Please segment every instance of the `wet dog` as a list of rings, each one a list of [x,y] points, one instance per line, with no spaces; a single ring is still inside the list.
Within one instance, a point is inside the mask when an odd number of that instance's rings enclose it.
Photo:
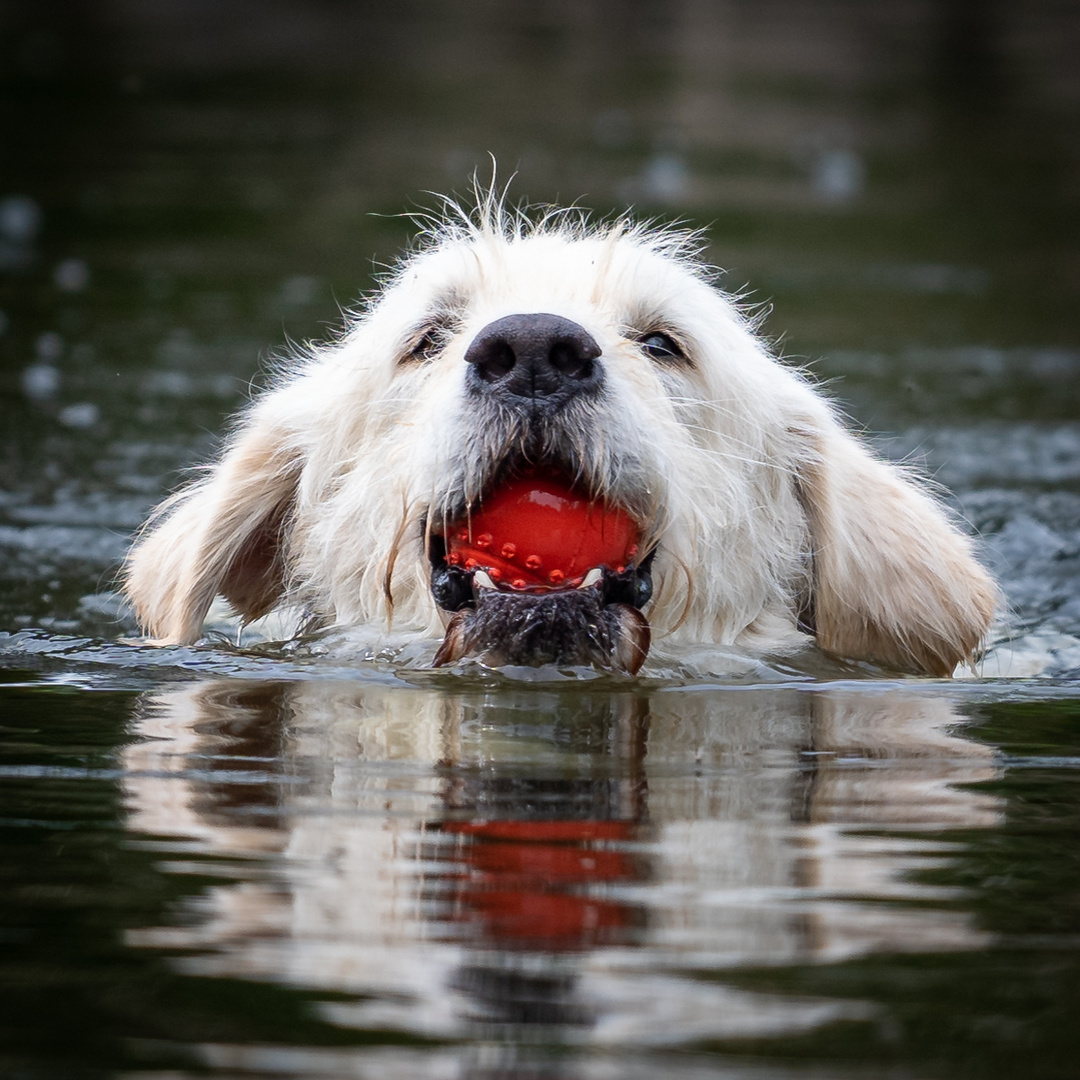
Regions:
[[[160,507],[130,552],[124,583],[144,628],[160,642],[194,642],[214,598],[223,595],[245,622],[283,605],[303,614],[306,626],[381,624],[443,638],[436,664],[471,656],[491,664],[586,664],[637,672],[654,634],[775,653],[796,649],[813,635],[826,651],[910,672],[945,675],[976,653],[995,613],[997,589],[972,556],[971,544],[921,484],[867,450],[805,377],[772,356],[738,303],[715,287],[694,235],[618,221],[592,226],[576,211],[528,216],[487,195],[473,213],[450,208],[338,338],[296,359],[240,418],[217,463]]]

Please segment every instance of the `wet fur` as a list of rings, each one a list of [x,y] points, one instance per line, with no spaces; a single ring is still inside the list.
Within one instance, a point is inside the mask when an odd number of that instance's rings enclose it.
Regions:
[[[656,545],[654,598],[646,611],[655,636],[775,652],[797,648],[812,632],[825,650],[911,672],[945,675],[977,653],[998,603],[997,588],[972,557],[971,544],[922,484],[869,452],[804,376],[773,357],[733,298],[715,288],[692,234],[637,226],[625,220],[592,226],[577,212],[552,212],[536,220],[487,194],[472,213],[451,206],[337,340],[295,359],[239,419],[217,463],[162,506],[132,547],[124,583],[146,632],[164,644],[196,641],[212,600],[223,594],[245,622],[283,605],[323,624],[387,624],[422,635],[441,636],[447,618],[430,597],[425,538],[481,499],[507,458],[562,462],[594,495],[630,509]],[[494,320],[518,312],[555,313],[582,324],[603,348],[604,392],[541,422],[464,397],[464,353],[475,334]],[[658,363],[636,341],[655,330],[670,334],[685,350],[687,362]]]

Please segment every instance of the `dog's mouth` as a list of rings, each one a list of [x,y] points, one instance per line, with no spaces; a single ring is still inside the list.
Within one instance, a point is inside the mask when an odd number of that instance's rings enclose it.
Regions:
[[[470,656],[495,665],[585,664],[635,673],[648,655],[650,627],[641,611],[652,595],[651,565],[655,551],[641,552],[642,528],[626,510],[589,497],[560,472],[530,469],[508,476],[442,532],[431,532],[428,543],[432,594],[441,608],[454,613],[434,662],[438,666]]]

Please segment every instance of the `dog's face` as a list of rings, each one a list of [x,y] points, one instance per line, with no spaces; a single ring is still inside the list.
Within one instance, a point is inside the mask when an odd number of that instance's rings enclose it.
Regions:
[[[753,621],[744,605],[770,598],[779,610],[805,587],[803,517],[788,470],[799,451],[786,424],[783,395],[803,386],[763,353],[733,304],[708,285],[687,253],[684,236],[615,230],[590,235],[561,231],[507,237],[503,232],[458,235],[408,263],[343,345],[332,370],[347,396],[346,412],[365,424],[350,440],[357,468],[342,470],[340,449],[328,440],[312,450],[333,456],[324,466],[334,488],[318,492],[301,514],[322,550],[346,555],[334,572],[350,575],[393,561],[401,572],[389,590],[396,604],[418,606],[429,594],[442,611],[456,613],[438,662],[469,654],[501,662],[592,662],[636,670],[648,649],[648,625],[640,611],[657,594],[650,613],[672,625],[682,616],[692,589],[712,599],[696,630],[714,638],[717,624]],[[635,533],[632,554],[546,576],[513,584],[531,549],[528,522],[522,534],[494,536],[494,543],[518,549],[514,566],[469,544],[472,556],[455,564],[446,539],[462,529],[474,540],[486,535],[484,510],[509,485],[531,476],[564,488],[603,527],[615,511],[627,515]],[[327,571],[311,564],[302,576],[317,587],[308,606],[336,611],[365,593],[362,585],[337,584],[335,597],[317,595]],[[415,555],[426,551],[423,586],[416,581]],[[347,620],[369,620],[371,611],[354,606]]]
[[[829,408],[803,378],[771,357],[731,299],[712,286],[686,235],[617,225],[588,229],[575,219],[532,226],[495,206],[477,222],[449,225],[404,265],[337,343],[316,349],[255,404],[210,478],[176,497],[164,521],[134,548],[128,589],[147,622],[162,638],[190,639],[219,591],[250,618],[286,599],[327,622],[372,623],[392,612],[396,625],[447,633],[436,662],[472,655],[494,663],[590,663],[636,671],[649,648],[649,625],[696,640],[784,647],[809,628],[831,649],[922,670],[943,671],[974,649],[989,619],[994,591],[934,503],[840,429]]]

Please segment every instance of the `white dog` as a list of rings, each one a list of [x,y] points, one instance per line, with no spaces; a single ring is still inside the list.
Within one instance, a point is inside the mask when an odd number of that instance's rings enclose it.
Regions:
[[[971,544],[926,490],[852,436],[805,377],[773,358],[738,305],[711,283],[694,235],[618,222],[590,226],[578,212],[550,212],[535,221],[488,193],[472,215],[453,206],[337,340],[310,350],[244,413],[216,465],[161,506],[129,555],[125,586],[144,627],[161,642],[194,642],[215,596],[223,595],[246,622],[285,604],[305,614],[306,625],[389,623],[425,635],[445,635],[436,664],[471,655],[492,663],[589,663],[635,672],[646,656],[651,632],[765,652],[790,651],[813,635],[824,650],[910,672],[947,675],[979,650],[998,602],[997,588],[972,557]]]

